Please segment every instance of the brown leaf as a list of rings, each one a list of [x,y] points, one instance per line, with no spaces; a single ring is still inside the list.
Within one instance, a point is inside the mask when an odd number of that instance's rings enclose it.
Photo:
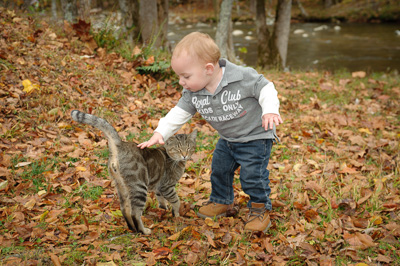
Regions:
[[[319,184],[314,181],[310,181],[305,184],[305,189],[309,190],[314,191],[317,193],[320,193],[322,189],[322,188]]]
[[[191,251],[189,251],[189,252],[185,257],[185,262],[189,265],[196,265],[199,259],[198,255],[195,253]]]
[[[274,247],[271,242],[266,239],[266,241],[264,243],[265,248],[268,253],[273,254],[274,252]]]
[[[155,265],[157,263],[155,258],[155,254],[153,253],[149,253],[146,261],[146,265]]]
[[[400,224],[396,224],[398,223],[391,221],[393,222],[391,222],[386,225],[385,224],[386,229],[390,231],[390,233],[397,237],[399,237],[400,235]]]
[[[390,263],[394,260],[393,259],[387,256],[386,256],[379,254],[378,255],[374,260],[385,263]]]
[[[232,235],[228,232],[226,232],[222,238],[222,244],[223,242],[226,246],[227,245],[231,242],[232,238]]]
[[[302,242],[301,244],[300,242],[300,247],[305,250],[309,251],[311,253],[317,253],[317,251],[314,247],[314,246],[306,242]]]
[[[296,209],[303,210],[303,208],[306,207],[302,204],[298,202],[294,202],[293,204]]]
[[[150,65],[154,63],[155,61],[154,56],[150,56],[144,63],[144,65]]]
[[[247,265],[247,260],[245,258],[244,254],[240,253],[242,252],[238,250],[236,252],[235,250],[236,258],[236,263],[239,265]]]
[[[172,252],[169,248],[165,247],[162,247],[158,248],[152,251],[155,255],[156,258],[165,257],[172,253]]]
[[[76,31],[77,35],[81,38],[87,38],[90,34],[90,23],[87,23],[83,20],[79,19],[77,23],[73,24],[72,23],[72,28]]]
[[[50,255],[49,253],[51,260],[55,266],[61,266],[61,263],[57,255],[56,255],[52,253]]]
[[[372,192],[371,192],[365,196],[361,198],[357,201],[357,204],[360,205],[367,201],[372,195]]]
[[[369,223],[368,219],[358,218],[352,218],[352,221],[354,226],[359,228],[363,228],[363,229],[368,227]]]
[[[355,78],[365,78],[366,76],[366,72],[362,71],[358,71],[356,72],[352,72],[352,77]]]
[[[318,223],[319,222],[321,221],[321,218],[315,210],[311,209],[309,210],[307,210],[304,215],[308,222],[309,222],[313,221]]]
[[[343,238],[352,246],[357,249],[361,249],[363,250],[372,247],[376,246],[372,239],[369,235],[363,234],[357,232],[354,234],[343,233]]]

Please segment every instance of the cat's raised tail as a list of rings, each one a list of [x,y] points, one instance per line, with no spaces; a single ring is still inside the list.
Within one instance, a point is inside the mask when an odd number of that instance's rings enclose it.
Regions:
[[[120,137],[114,127],[105,120],[101,118],[76,110],[71,111],[71,118],[77,122],[90,125],[100,130],[104,133],[108,140],[111,151],[115,150],[113,146],[118,145],[122,143],[122,141]]]

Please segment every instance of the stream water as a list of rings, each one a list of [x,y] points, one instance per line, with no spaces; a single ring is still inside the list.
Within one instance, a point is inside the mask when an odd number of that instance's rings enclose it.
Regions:
[[[400,25],[396,24],[342,24],[338,25],[328,24],[306,23],[291,24],[291,31],[289,39],[287,66],[293,70],[328,70],[332,71],[337,70],[346,69],[350,71],[387,71],[400,70]],[[236,55],[246,64],[252,66],[256,65],[257,57],[257,49],[255,36],[256,32],[254,24],[236,23],[233,28],[235,34],[233,39],[235,48]],[[175,24],[169,25],[169,33],[168,38],[173,47],[183,36],[193,31],[198,31],[205,32],[214,38],[216,26],[199,23],[197,24]]]

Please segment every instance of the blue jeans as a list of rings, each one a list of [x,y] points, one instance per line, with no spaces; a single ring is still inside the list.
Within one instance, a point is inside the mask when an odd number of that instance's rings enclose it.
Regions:
[[[234,200],[233,182],[235,170],[241,165],[240,176],[240,180],[243,191],[250,196],[250,200],[247,205],[250,207],[252,202],[259,203],[265,203],[266,209],[271,210],[272,208],[271,201],[269,197],[271,190],[269,184],[269,171],[267,168],[273,143],[273,139],[265,139],[250,141],[245,143],[229,142],[221,138],[219,139],[213,154],[211,180],[212,188],[212,192],[210,197],[210,201],[221,204],[232,204]]]

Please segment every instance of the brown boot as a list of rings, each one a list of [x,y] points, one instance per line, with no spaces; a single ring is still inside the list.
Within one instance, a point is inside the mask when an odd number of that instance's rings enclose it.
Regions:
[[[225,204],[220,204],[208,201],[204,206],[200,208],[197,214],[199,217],[204,218],[225,217],[228,209],[232,208],[232,203],[231,205]]]
[[[252,202],[252,206],[249,210],[248,216],[247,217],[247,221],[244,230],[257,231],[261,231],[265,233],[266,233],[269,228],[271,224],[269,215],[269,211],[265,208],[265,204],[263,203],[256,203]]]

